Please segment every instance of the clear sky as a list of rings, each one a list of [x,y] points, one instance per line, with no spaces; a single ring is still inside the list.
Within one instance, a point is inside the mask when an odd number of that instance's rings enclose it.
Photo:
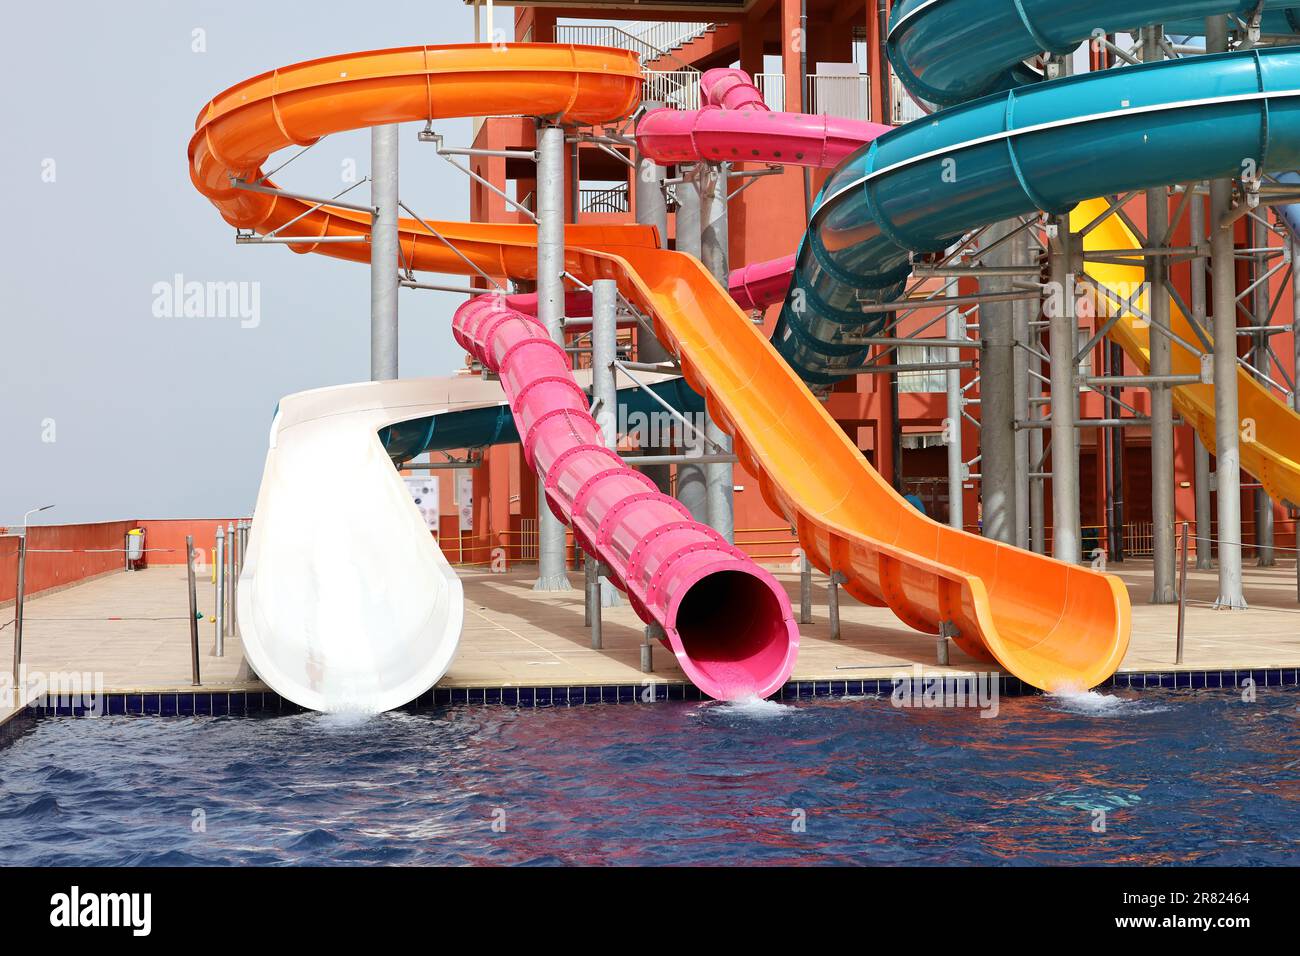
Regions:
[[[298,255],[281,246],[235,246],[232,230],[189,182],[185,151],[197,113],[214,94],[254,74],[314,57],[393,46],[472,41],[472,11],[457,0],[370,0],[363,4],[133,0],[129,4],[72,0],[65,4],[18,4],[7,10],[0,41],[7,79],[0,103],[0,180],[6,224],[0,241],[0,525],[18,523],[28,508],[53,502],[58,507],[40,516],[47,523],[128,518],[207,517],[249,512],[255,502],[272,414],[279,397],[305,389],[367,379],[369,374],[369,269],[326,257]],[[448,331],[458,296],[402,289],[400,361],[402,377],[445,374],[464,362]],[[465,219],[468,211],[467,180],[415,139],[419,125],[407,124],[401,131],[401,198],[430,219]],[[369,173],[369,133],[362,130],[324,140],[275,178],[288,189],[328,196],[343,188],[351,160],[359,177]],[[154,289],[179,274],[186,282],[241,283],[247,297],[256,290],[258,319],[167,317]],[[450,143],[469,145],[470,120],[438,123]]]

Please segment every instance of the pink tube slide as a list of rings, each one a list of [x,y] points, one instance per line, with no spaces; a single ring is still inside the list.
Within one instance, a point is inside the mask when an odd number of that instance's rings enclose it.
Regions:
[[[730,271],[728,289],[730,295],[742,309],[760,309],[784,300],[790,285],[797,257],[793,255],[755,263]]]
[[[891,126],[821,115],[769,111],[761,94],[743,71],[732,69],[708,70],[701,79],[701,92],[707,106],[694,112],[663,108],[649,111],[637,125],[636,136],[639,151],[663,165],[700,161],[753,161],[822,168],[833,168],[859,147],[890,130]]]
[[[702,161],[753,161],[831,169],[856,150],[892,128],[886,125],[819,115],[771,111],[747,73],[738,69],[720,68],[706,71],[701,78],[701,94],[706,107],[693,112],[666,108],[649,111],[637,125],[636,136],[639,151],[663,165]],[[735,269],[729,276],[729,293],[745,309],[763,308],[784,300],[793,273],[795,256],[788,256]]]
[[[469,300],[456,311],[452,331],[459,344],[487,368],[498,373],[520,433],[526,462],[545,476],[545,496],[554,514],[573,527],[580,546],[609,566],[609,579],[628,594],[634,609],[646,624],[658,624],[687,677],[708,696],[723,700],[769,696],[782,686],[794,668],[799,638],[788,597],[772,576],[713,530],[692,520],[683,505],[658,491],[652,481],[624,464],[603,442],[599,427],[588,411],[588,398],[572,378],[570,360],[536,318],[511,307],[504,297],[488,295]]]

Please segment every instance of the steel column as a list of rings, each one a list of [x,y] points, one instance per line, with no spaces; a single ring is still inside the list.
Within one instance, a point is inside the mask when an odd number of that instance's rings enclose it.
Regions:
[[[1031,322],[1036,305],[1030,300],[1020,300],[1012,303],[1013,329],[1012,363],[1013,367],[1013,416],[1016,421],[1028,420],[1030,415],[1029,352],[1026,347],[1030,342]],[[1030,548],[1030,479],[1031,465],[1029,432],[1013,427],[1014,437],[1015,515],[1014,544],[1023,549]],[[1028,231],[1021,231],[1011,243],[1013,265],[1020,266],[1030,262],[1030,237]]]
[[[618,399],[614,367],[617,344],[617,317],[618,295],[617,281],[610,279],[597,279],[592,282],[592,372],[593,397],[596,407],[594,416],[601,430],[606,447],[616,451],[618,446],[617,415]],[[618,592],[605,576],[599,577],[599,595],[601,607],[614,607],[619,605]]]
[[[394,124],[371,127],[371,198],[376,211],[373,215],[371,233],[371,379],[375,381],[398,379],[398,287],[399,271],[398,217],[398,126]]]
[[[1202,571],[1213,567],[1211,540],[1213,532],[1211,512],[1211,489],[1209,453],[1198,433],[1194,433],[1195,488],[1196,567]],[[1198,256],[1191,260],[1190,286],[1191,306],[1194,322],[1202,328],[1207,328],[1207,300],[1206,259]],[[1201,196],[1193,196],[1188,209],[1190,240],[1194,246],[1206,238],[1205,205]]]
[[[1239,446],[1240,436],[1237,377],[1234,244],[1231,227],[1225,229],[1223,224],[1231,209],[1233,187],[1231,179],[1211,180],[1210,238],[1213,287],[1214,391],[1215,395],[1219,582],[1218,606],[1228,608],[1246,608],[1242,584],[1240,456]],[[1227,19],[1221,16],[1206,18],[1206,52],[1222,52],[1227,50]]]
[[[564,244],[565,230],[563,206],[564,186],[564,131],[562,127],[539,121],[537,136],[538,264],[537,275],[538,315],[553,340],[560,346],[564,346]],[[567,538],[564,525],[551,511],[545,495],[545,474],[538,473],[538,489],[539,573],[533,589],[539,591],[565,591],[571,589],[566,567]]]
[[[677,251],[701,258],[701,196],[697,177],[705,165],[678,166],[682,181],[676,184],[675,193],[677,202],[675,247]],[[676,497],[687,509],[696,521],[707,523],[709,519],[706,468],[703,464],[684,464],[677,467]],[[706,449],[698,439],[687,436],[691,450],[703,453]]]
[[[666,247],[668,243],[668,230],[667,207],[664,182],[666,169],[647,157],[639,156],[634,189],[635,219],[638,224],[654,226],[658,232],[661,244]],[[637,332],[637,356],[640,362],[657,363],[673,358],[656,337],[640,327]],[[671,467],[664,465],[642,467],[642,473],[651,479],[662,492],[671,493]],[[662,107],[663,103],[642,101],[643,112]],[[658,451],[668,450],[657,446],[646,446]]]
[[[945,436],[947,443],[947,479],[949,510],[949,526],[960,529],[964,524],[963,475],[964,465],[962,431],[962,406],[964,401],[961,389],[961,370],[953,366],[946,371],[946,405]],[[946,337],[953,340],[966,337],[965,320],[960,309],[953,306],[946,315]],[[950,348],[948,354],[949,361],[956,362],[961,354],[957,348]],[[947,284],[952,288],[956,286],[956,279],[950,279]]]
[[[1276,564],[1274,545],[1274,513],[1272,500],[1262,487],[1254,491],[1257,566],[1270,567]],[[1252,259],[1251,281],[1257,284],[1251,296],[1251,317],[1254,328],[1268,327],[1270,296],[1268,281],[1262,278],[1269,268],[1267,253],[1256,253]],[[1250,362],[1256,369],[1265,370],[1269,368],[1269,358],[1265,337],[1261,334],[1254,336]],[[1258,219],[1250,217],[1248,233],[1252,249],[1266,249],[1270,230]],[[1256,380],[1265,381],[1268,376],[1256,372]]]
[[[1014,302],[985,302],[979,306],[979,334],[982,341],[980,377],[980,425],[982,528],[984,536],[1007,543],[1016,543],[1016,461],[1014,345]],[[1011,242],[1003,242],[982,257],[983,264],[998,267],[1012,265]],[[1006,237],[1019,222],[1012,221],[993,224],[982,237],[981,248],[986,249]],[[994,276],[980,279],[980,293],[996,294],[1013,291],[1008,277]]]
[[[723,288],[727,287],[729,276],[728,184],[730,163],[705,163],[700,187],[701,207],[701,259]],[[708,523],[730,543],[734,543],[734,465],[729,462],[717,462],[705,465],[706,477]],[[712,446],[727,453],[732,451],[732,437],[716,425],[706,412],[705,431]]]
[[[1075,429],[1078,407],[1075,359],[1077,345],[1074,276],[1070,270],[1071,236],[1068,217],[1056,217],[1057,248],[1051,255],[1051,280],[1058,305],[1049,317],[1050,345],[1050,390],[1051,470],[1053,486],[1053,554],[1057,559],[1076,564],[1081,557],[1078,469]]]

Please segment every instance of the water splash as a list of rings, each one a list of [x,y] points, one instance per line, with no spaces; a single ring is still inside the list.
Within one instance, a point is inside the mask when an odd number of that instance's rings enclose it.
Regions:
[[[769,699],[764,699],[752,694],[748,696],[728,701],[717,701],[707,705],[711,712],[751,719],[769,719],[780,718],[792,715],[798,711],[797,707]]]
[[[1092,690],[1058,690],[1046,696],[1055,709],[1082,716],[1102,717],[1131,716],[1158,713],[1168,710],[1168,706],[1102,693]]]

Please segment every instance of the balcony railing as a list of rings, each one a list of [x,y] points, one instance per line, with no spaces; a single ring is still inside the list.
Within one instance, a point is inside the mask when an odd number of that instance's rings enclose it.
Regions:
[[[627,183],[623,183],[612,187],[602,188],[579,188],[579,208],[582,213],[627,213],[630,209]]]
[[[869,78],[865,75],[831,75],[814,74],[808,76],[808,104],[806,112],[864,121],[870,120],[870,101],[871,87]]]

